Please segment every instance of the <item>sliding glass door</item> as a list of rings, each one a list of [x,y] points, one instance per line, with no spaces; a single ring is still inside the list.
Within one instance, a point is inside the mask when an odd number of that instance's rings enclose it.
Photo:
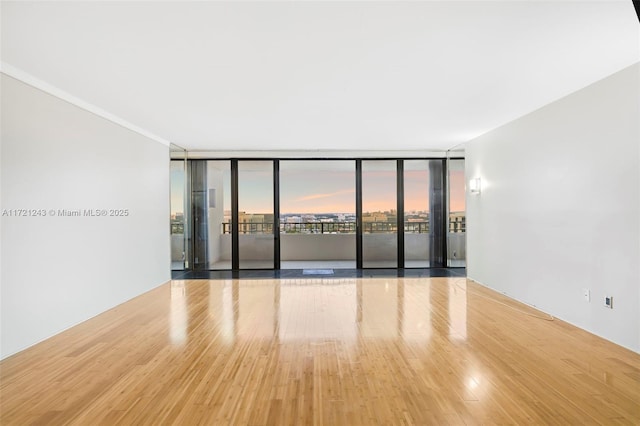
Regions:
[[[171,270],[183,270],[187,261],[186,232],[185,223],[186,197],[185,185],[186,173],[186,162],[183,160],[171,160],[170,165],[170,216],[171,250]]]
[[[452,267],[466,267],[466,223],[464,159],[449,159],[448,178],[449,185],[448,204],[448,222],[447,245],[447,266]]]
[[[191,221],[193,225],[193,233],[191,241],[192,255],[192,262],[195,269],[223,270],[231,268],[230,202],[231,192],[230,160],[193,160],[190,165]]]
[[[405,160],[403,164],[404,214],[404,267],[408,268],[417,267],[425,268],[430,266],[429,257],[429,224],[430,216],[429,183],[429,160]]]
[[[280,204],[280,252],[282,269],[333,268],[356,268],[355,162],[350,160],[283,160],[279,162]]]
[[[196,270],[366,268],[418,268],[452,266],[465,266],[464,160],[450,160],[448,173],[443,159],[281,160],[233,160],[192,160],[188,162],[186,179],[184,163],[176,162],[171,166],[172,186],[171,226],[172,234],[172,259],[174,268],[191,267]],[[185,198],[190,200],[188,214],[179,205]],[[186,235],[186,228],[191,229],[187,244],[179,245]]]
[[[238,165],[238,237],[239,269],[274,269],[274,169],[272,160],[258,161],[239,160]]]
[[[219,270],[231,269],[231,172],[230,161],[226,160],[212,160],[207,162],[207,217],[209,225],[207,230],[208,234],[208,269]]]
[[[397,211],[397,160],[362,160],[362,264],[364,268],[398,268],[397,246],[398,248],[397,233],[398,216]]]

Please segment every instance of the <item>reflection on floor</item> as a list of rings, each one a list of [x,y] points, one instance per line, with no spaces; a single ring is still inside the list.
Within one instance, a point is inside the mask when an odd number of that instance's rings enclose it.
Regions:
[[[317,277],[268,280],[205,280],[173,281],[0,362],[0,424],[13,425],[39,424],[106,425],[124,424],[233,425],[301,424],[335,425],[416,424],[423,425],[510,424],[640,424],[640,355],[622,348],[487,289],[464,278],[330,278]]]

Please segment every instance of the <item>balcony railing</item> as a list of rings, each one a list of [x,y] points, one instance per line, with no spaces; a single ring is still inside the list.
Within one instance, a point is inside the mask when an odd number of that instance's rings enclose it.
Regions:
[[[305,222],[301,223],[280,223],[280,232],[290,234],[350,234],[355,233],[355,222]],[[240,223],[239,228],[240,234],[273,234],[273,223],[262,223]],[[398,231],[395,223],[391,222],[363,222],[363,233],[367,234],[372,233],[390,233]],[[405,222],[404,227],[405,233],[409,233],[424,234],[429,233],[429,221],[423,221],[421,222]],[[464,233],[466,230],[466,224],[464,220],[460,221],[453,221],[449,223],[449,233]],[[171,223],[171,234],[183,234],[184,223]],[[230,234],[231,223],[222,223],[222,234]]]
[[[302,222],[300,223],[280,223],[280,232],[288,234],[354,234],[356,231],[356,222]],[[239,223],[239,234],[269,234],[273,233],[273,223]],[[363,222],[363,233],[367,234],[372,233],[390,233],[397,232],[397,224],[393,222]],[[423,221],[421,222],[405,222],[404,227],[405,233],[415,233],[424,234],[429,233],[429,221]],[[222,234],[231,234],[231,223],[222,223]]]
[[[346,234],[355,233],[355,222],[304,222],[300,223],[280,223],[280,232],[290,234]]]
[[[449,223],[449,233],[462,233],[466,232],[466,222],[464,217],[460,218],[461,217],[457,217],[458,220],[451,220]]]
[[[184,222],[172,221],[171,224],[171,234],[184,234]]]
[[[404,227],[404,232],[407,233],[419,233],[417,234],[429,233],[429,223],[428,221],[425,221],[421,222],[405,222]]]

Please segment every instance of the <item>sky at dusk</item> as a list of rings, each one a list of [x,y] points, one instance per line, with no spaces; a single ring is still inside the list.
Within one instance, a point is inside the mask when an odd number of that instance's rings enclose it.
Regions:
[[[355,166],[352,171],[346,170],[280,170],[280,208],[282,213],[355,213]]]
[[[450,211],[465,211],[465,179],[464,170],[451,170],[449,177],[450,207]]]
[[[321,161],[295,162],[296,166],[287,167],[287,162],[281,161],[280,180],[280,209],[282,214],[301,213],[355,213],[355,162],[344,162],[336,166],[337,161],[326,161],[326,169],[322,171]],[[239,209],[248,213],[273,213],[273,180],[272,163],[255,161],[252,166],[239,170]],[[363,168],[363,212],[387,211],[396,209],[396,187],[395,170],[380,170],[383,166],[370,170]],[[404,179],[405,203],[405,212],[429,210],[428,196],[429,176],[428,170],[405,170]],[[450,211],[465,211],[465,184],[464,171],[453,168],[449,175]],[[171,167],[171,214],[183,211],[184,175],[181,169]],[[223,205],[225,210],[230,210],[230,170],[224,170]]]
[[[406,170],[404,176],[404,206],[405,212],[418,211],[429,211],[429,200],[428,196],[429,178],[429,174],[428,170]]]
[[[273,213],[273,174],[272,170],[265,171],[257,170],[239,170],[238,179],[238,201],[239,211],[243,211],[247,213]],[[230,195],[229,197],[229,208],[224,208],[230,211]]]
[[[362,211],[365,213],[370,212],[387,211],[396,210],[397,206],[396,195],[397,191],[396,174],[395,170],[391,171],[379,170],[371,171],[363,170],[362,177]]]
[[[350,170],[318,170],[314,167],[307,170],[286,170],[281,163],[280,178],[280,208],[282,214],[301,213],[355,213],[355,166]],[[395,170],[365,170],[363,172],[363,212],[387,211],[396,209],[396,181]],[[406,170],[404,175],[405,211],[429,211],[428,193],[429,177],[429,170]],[[463,211],[465,194],[464,183],[464,171],[453,170],[450,175],[451,211]],[[254,191],[250,189],[248,183],[246,195],[255,192],[272,194],[266,190],[263,185],[256,182]],[[262,212],[258,203],[249,203],[255,212]],[[270,183],[272,179],[271,173],[260,178]],[[262,202],[272,203],[270,197]],[[248,207],[247,212],[251,211]]]

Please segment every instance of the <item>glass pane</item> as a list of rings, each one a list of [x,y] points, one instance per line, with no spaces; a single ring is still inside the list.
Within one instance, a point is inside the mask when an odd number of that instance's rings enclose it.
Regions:
[[[449,213],[447,241],[447,265],[450,267],[466,267],[466,245],[465,188],[464,159],[449,160]]]
[[[306,160],[296,161],[282,160],[280,164],[280,223],[281,269],[329,268],[355,268],[356,247],[355,226],[355,162],[351,160],[319,161]]]
[[[387,267],[397,268],[397,195],[396,160],[362,160],[362,211],[363,239],[363,268]]]
[[[429,267],[429,160],[405,160],[404,165],[404,213],[405,267]]]
[[[274,242],[273,227],[274,223],[273,200],[273,161],[238,161],[238,197],[239,209],[238,217],[239,235],[239,265],[241,269],[274,269]]]
[[[208,261],[207,265],[208,269],[231,269],[231,184],[230,161],[226,160],[212,160],[207,162],[207,191],[206,191],[208,215]]]
[[[172,160],[170,163],[170,212],[171,216],[170,220],[171,238],[171,270],[183,270],[185,266],[186,255],[185,246],[185,186],[185,160]]]

